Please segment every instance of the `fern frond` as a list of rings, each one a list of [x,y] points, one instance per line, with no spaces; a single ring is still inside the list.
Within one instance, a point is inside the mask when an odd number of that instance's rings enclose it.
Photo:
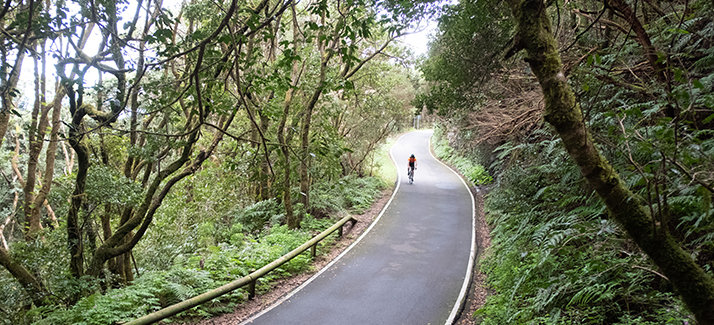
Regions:
[[[575,293],[567,305],[568,306],[575,305],[579,305],[581,306],[607,299],[613,296],[611,291],[615,285],[614,283],[610,283],[606,284],[595,284],[587,286]]]

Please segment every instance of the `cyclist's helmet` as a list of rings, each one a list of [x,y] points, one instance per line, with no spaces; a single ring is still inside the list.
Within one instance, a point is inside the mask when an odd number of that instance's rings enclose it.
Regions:
[[[410,157],[413,158],[416,156],[413,154],[412,153]]]

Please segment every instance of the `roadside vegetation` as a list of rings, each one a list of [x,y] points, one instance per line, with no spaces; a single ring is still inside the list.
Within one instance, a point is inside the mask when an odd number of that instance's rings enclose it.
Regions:
[[[325,189],[319,187],[315,191],[316,206],[329,211],[330,216],[318,219],[306,213],[300,230],[290,230],[285,223],[283,208],[275,199],[260,201],[244,208],[233,208],[203,215],[187,214],[187,205],[182,202],[167,201],[167,207],[183,208],[181,213],[170,208],[159,215],[159,219],[167,223],[156,223],[161,231],[145,239],[144,243],[136,248],[137,264],[140,268],[132,285],[101,290],[99,283],[79,282],[91,295],[81,298],[76,304],[66,309],[59,306],[33,309],[29,316],[36,316],[34,324],[109,324],[136,318],[221,286],[251,273],[303,244],[315,235],[331,226],[340,214],[359,213],[371,204],[384,187],[384,183],[375,178],[346,177],[338,181],[336,186]],[[234,307],[248,299],[247,288],[241,288],[212,301],[175,316],[175,321],[208,317],[233,311]],[[267,292],[274,280],[298,274],[310,270],[312,258],[306,253],[298,256],[274,271],[260,278],[256,286],[256,294]],[[335,238],[335,233],[318,244],[317,254],[321,255],[329,251]],[[71,283],[65,287],[59,286],[57,292],[75,289]],[[214,178],[207,174],[207,181]],[[177,200],[186,197],[176,195]]]
[[[475,162],[478,158],[468,156],[468,153],[463,153],[459,152],[450,146],[446,133],[446,129],[442,126],[436,125],[431,141],[432,147],[436,157],[455,167],[468,181],[477,186],[490,184],[493,180],[483,166]]]
[[[714,270],[714,225],[712,199],[714,88],[714,8],[709,1],[654,2],[596,1],[549,2],[541,17],[530,10],[546,3],[535,1],[511,1],[504,3],[489,1],[464,1],[446,7],[428,57],[421,66],[427,82],[414,106],[424,106],[441,121],[438,131],[453,149],[440,149],[483,165],[495,181],[487,189],[486,216],[492,231],[492,245],[479,263],[492,292],[485,305],[473,315],[485,324],[713,324],[711,283]],[[551,68],[540,60],[552,56],[523,37],[553,35],[565,78],[562,86],[573,90],[575,103],[566,109],[582,109],[582,116],[568,125],[585,125],[596,148],[607,161],[597,165],[608,169],[612,185],[619,182],[633,193],[620,210],[611,208],[608,193],[598,192],[603,186],[583,173],[582,152],[562,139],[572,139],[558,122],[557,99],[542,95],[557,93],[542,69]],[[684,262],[673,265],[663,262],[662,252],[645,238],[669,245],[666,259],[682,252]],[[645,221],[635,230],[629,225],[635,214],[622,215],[626,205],[639,207]],[[701,280],[687,282],[680,272],[702,275]],[[529,28],[540,28],[543,21],[550,21],[550,28],[531,34]]]

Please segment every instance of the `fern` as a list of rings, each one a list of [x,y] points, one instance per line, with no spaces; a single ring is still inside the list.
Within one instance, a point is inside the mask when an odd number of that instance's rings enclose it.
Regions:
[[[575,305],[587,305],[593,302],[597,302],[603,300],[608,300],[612,298],[612,290],[615,284],[612,283],[608,284],[596,284],[585,287],[575,293],[566,306]]]

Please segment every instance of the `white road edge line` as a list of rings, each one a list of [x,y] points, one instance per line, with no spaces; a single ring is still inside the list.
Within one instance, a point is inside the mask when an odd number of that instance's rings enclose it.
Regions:
[[[239,325],[243,325],[252,322],[259,317],[276,307],[280,305],[297,293],[327,270],[345,255],[363,239],[379,221],[395,197],[400,187],[401,181],[401,175],[397,162],[392,153],[392,150],[397,144],[406,134],[400,136],[394,144],[389,150],[390,156],[395,165],[397,173],[397,185],[392,195],[389,200],[385,205],[379,215],[355,242],[354,242],[338,256],[319,271],[291,292],[278,300],[269,307],[240,323]],[[472,247],[472,256],[473,254],[473,245]]]
[[[450,167],[434,156],[431,151],[431,138],[430,136],[427,150],[433,158],[457,175],[467,190],[470,195],[472,204],[472,237],[469,261],[468,263],[464,282],[459,295],[451,312],[445,324],[446,325],[451,325],[453,324],[458,313],[466,301],[469,285],[472,279],[474,263],[476,255],[475,237],[476,233],[476,218],[475,199],[472,192],[463,178],[455,171]]]

